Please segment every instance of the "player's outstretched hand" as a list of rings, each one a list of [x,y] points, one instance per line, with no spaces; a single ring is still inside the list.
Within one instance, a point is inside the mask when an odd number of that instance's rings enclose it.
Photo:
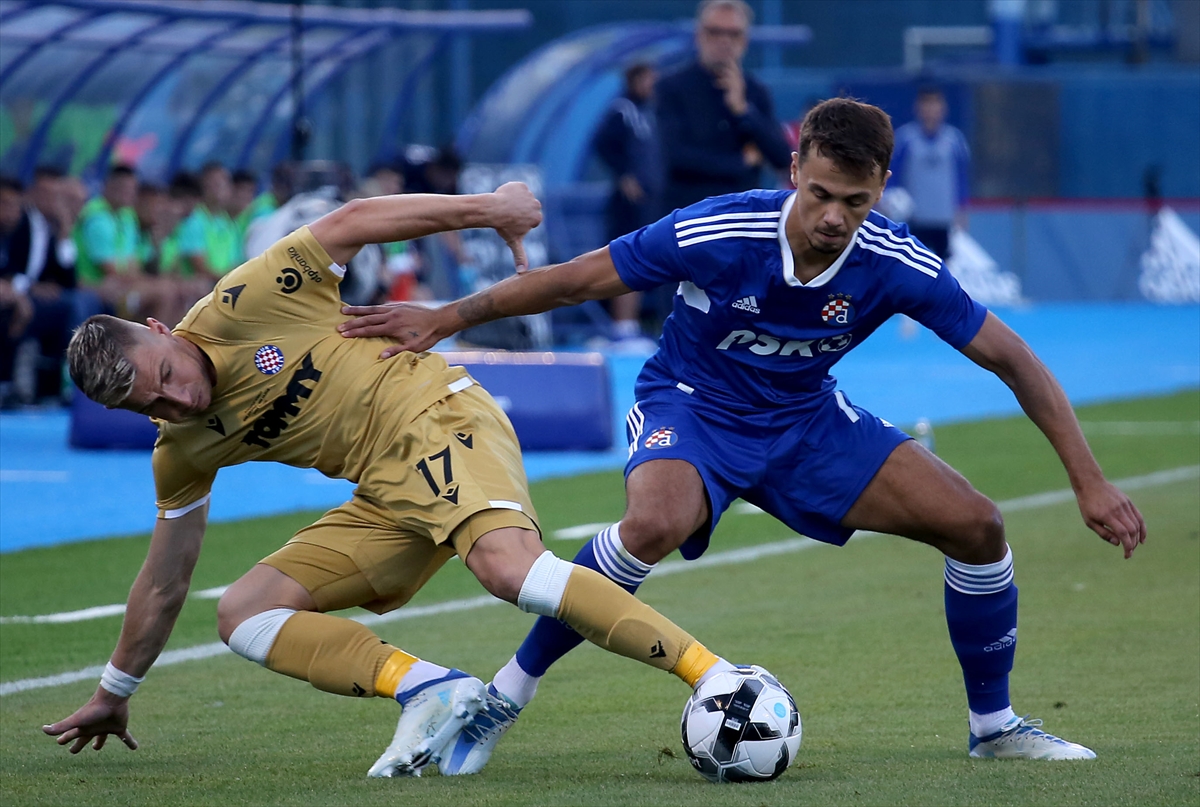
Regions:
[[[138,749],[138,743],[127,730],[129,712],[127,699],[112,694],[100,688],[96,694],[82,707],[70,716],[56,723],[41,727],[47,735],[56,737],[59,745],[71,743],[70,752],[76,755],[91,742],[93,748],[98,751],[104,746],[109,735],[115,735],[131,750]]]
[[[542,222],[541,204],[524,183],[510,182],[502,185],[494,192],[495,208],[492,214],[493,228],[512,250],[517,273],[523,273],[529,268],[523,242],[524,236]]]
[[[1102,538],[1112,544],[1123,548],[1125,558],[1129,559],[1137,546],[1146,541],[1146,528],[1142,515],[1125,493],[1106,480],[1077,494],[1079,506],[1086,524]]]
[[[355,317],[337,326],[337,330],[345,337],[385,337],[395,340],[396,344],[387,346],[379,357],[385,359],[404,351],[421,352],[430,349],[440,339],[435,330],[435,315],[433,310],[424,306],[408,303],[395,303],[384,305],[356,306],[343,306],[341,313]]]

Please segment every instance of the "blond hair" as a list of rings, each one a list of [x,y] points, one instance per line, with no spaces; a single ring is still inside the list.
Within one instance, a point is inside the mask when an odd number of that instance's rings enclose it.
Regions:
[[[129,396],[135,380],[135,367],[126,354],[136,341],[135,324],[107,315],[96,315],[89,318],[76,329],[67,348],[69,372],[74,383],[90,399],[109,408],[121,406]]]

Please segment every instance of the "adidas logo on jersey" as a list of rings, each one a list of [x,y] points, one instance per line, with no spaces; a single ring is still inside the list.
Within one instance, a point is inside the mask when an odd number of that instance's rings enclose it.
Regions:
[[[755,296],[751,295],[740,299],[731,304],[733,308],[755,314],[761,313],[758,307]]]

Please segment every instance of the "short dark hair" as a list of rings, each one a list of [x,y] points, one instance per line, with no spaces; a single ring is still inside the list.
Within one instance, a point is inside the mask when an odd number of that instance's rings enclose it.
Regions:
[[[888,171],[894,145],[894,135],[890,118],[881,108],[848,98],[827,99],[813,107],[805,117],[801,127],[798,149],[800,162],[804,162],[812,148],[816,148],[818,154],[829,158],[842,170],[858,177],[870,177],[878,165],[881,178]]]
[[[647,62],[639,61],[631,64],[626,67],[623,74],[626,88],[630,87],[641,76],[654,70],[654,66]]]
[[[232,182],[235,184],[254,184],[256,187],[258,183],[258,176],[253,172],[247,169],[239,169],[232,173]]]
[[[938,85],[923,85],[918,88],[916,96],[918,100],[931,97],[944,98],[944,92]]]
[[[43,164],[35,167],[33,175],[35,182],[44,179],[49,179],[53,180],[65,178],[66,174],[64,171],[56,166]]]
[[[121,163],[112,166],[109,170],[107,176],[108,178],[125,177],[131,177],[136,178],[136,173],[133,167],[127,164]]]
[[[172,178],[169,185],[169,193],[173,198],[186,197],[200,198],[202,195],[202,188],[197,178],[192,174],[188,172],[178,172]]]
[[[0,175],[0,189],[7,190],[17,193],[23,193],[24,187],[20,180],[14,176],[4,175]]]

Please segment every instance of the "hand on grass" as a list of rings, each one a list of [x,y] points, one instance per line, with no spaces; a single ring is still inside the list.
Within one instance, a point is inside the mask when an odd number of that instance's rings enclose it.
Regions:
[[[104,746],[109,735],[115,735],[131,750],[138,749],[138,743],[127,730],[129,712],[127,700],[100,688],[86,704],[70,716],[56,723],[42,726],[42,730],[48,735],[56,737],[59,745],[72,744],[70,750],[71,754],[77,754],[91,742],[93,748],[98,751]]]

